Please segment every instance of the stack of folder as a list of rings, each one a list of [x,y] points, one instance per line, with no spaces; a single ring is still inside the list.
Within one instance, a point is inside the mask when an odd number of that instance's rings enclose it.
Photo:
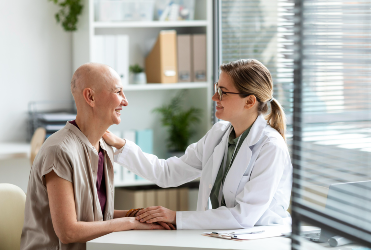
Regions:
[[[188,34],[184,35],[177,35],[176,30],[168,30],[166,31],[161,31],[153,48],[145,60],[145,64],[147,79],[148,83],[166,83],[189,82],[203,82],[207,80],[206,61],[206,34],[196,34],[192,35]]]
[[[149,129],[143,130],[128,130],[121,133],[121,131],[110,131],[117,136],[134,142],[140,147],[143,152],[151,154],[153,153],[153,130]],[[125,182],[132,182],[138,180],[142,180],[144,179],[129,170],[123,167],[116,163],[114,163],[114,183],[119,184]]]
[[[67,121],[75,120],[76,118],[76,114],[70,113],[63,112],[59,113],[40,113],[36,115],[35,114],[34,120],[36,118],[38,126],[34,128],[41,127],[45,128],[46,132],[46,138],[47,138],[54,133],[61,129],[65,126]]]

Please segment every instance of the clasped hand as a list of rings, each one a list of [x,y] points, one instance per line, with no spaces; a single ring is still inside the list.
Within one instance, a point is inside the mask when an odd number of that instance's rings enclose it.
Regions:
[[[163,225],[162,221],[163,222],[164,222],[171,227],[171,229],[175,230],[175,228],[173,224],[176,224],[176,212],[161,206],[153,206],[140,210],[136,215],[136,220],[137,220],[143,223],[158,223],[161,225]]]

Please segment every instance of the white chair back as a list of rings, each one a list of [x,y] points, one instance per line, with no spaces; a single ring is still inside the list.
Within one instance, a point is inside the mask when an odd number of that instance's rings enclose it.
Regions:
[[[0,250],[11,250],[20,249],[20,242],[21,236],[24,220],[24,213],[26,196],[22,189],[14,185],[5,183],[0,183]]]

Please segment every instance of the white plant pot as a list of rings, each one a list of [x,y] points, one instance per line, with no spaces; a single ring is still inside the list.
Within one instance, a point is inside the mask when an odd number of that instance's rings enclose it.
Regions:
[[[131,82],[133,84],[142,85],[147,83],[146,75],[145,72],[140,72],[142,73],[132,73],[132,77]]]

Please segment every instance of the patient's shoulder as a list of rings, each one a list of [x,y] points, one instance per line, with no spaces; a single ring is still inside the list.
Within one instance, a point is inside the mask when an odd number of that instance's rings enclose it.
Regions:
[[[70,130],[66,129],[62,129],[49,136],[43,144],[38,153],[35,159],[35,162],[39,158],[43,158],[43,163],[46,158],[54,158],[58,157],[67,158],[73,158],[73,155],[77,153],[81,147],[81,143],[79,143],[78,139]]]

